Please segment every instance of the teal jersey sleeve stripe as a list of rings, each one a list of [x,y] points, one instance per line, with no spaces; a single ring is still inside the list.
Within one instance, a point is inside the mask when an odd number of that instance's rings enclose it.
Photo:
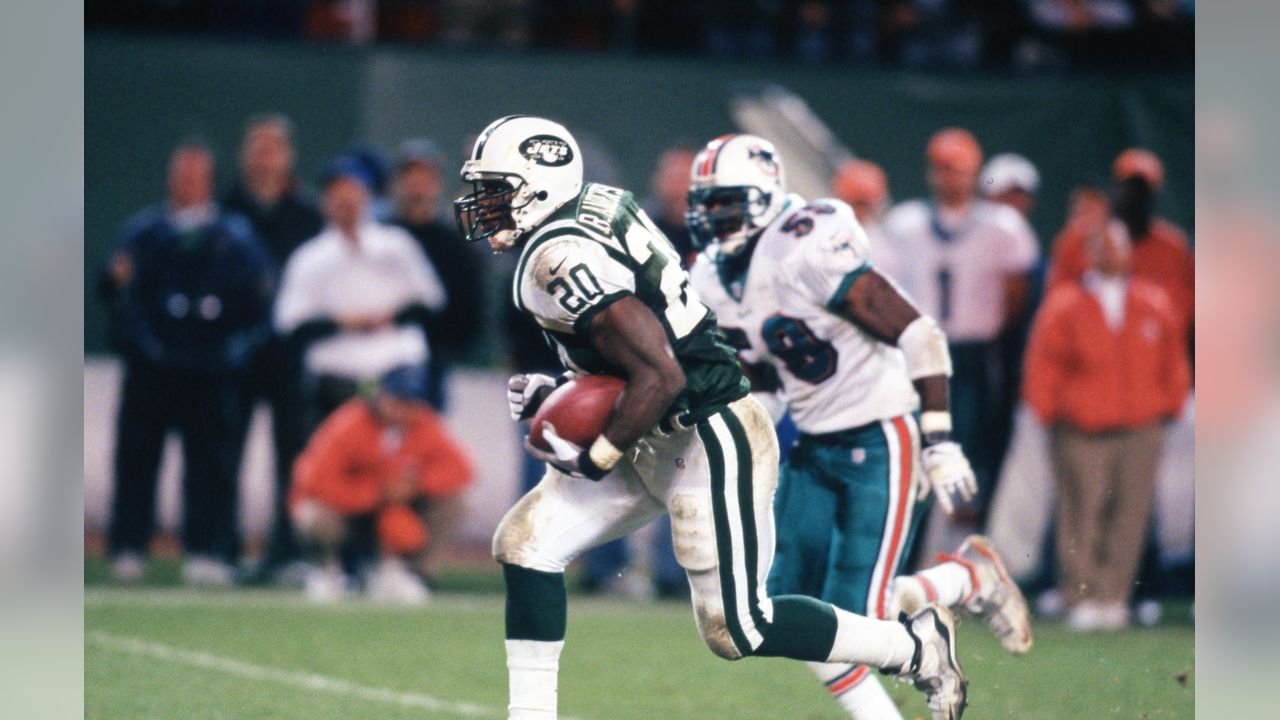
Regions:
[[[840,314],[850,287],[864,274],[873,269],[872,264],[868,261],[845,276],[836,290],[827,302],[826,307],[832,313]]]

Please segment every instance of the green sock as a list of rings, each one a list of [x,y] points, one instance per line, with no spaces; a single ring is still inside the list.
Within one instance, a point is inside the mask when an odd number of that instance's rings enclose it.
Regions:
[[[502,564],[506,587],[506,638],[512,640],[561,641],[565,636],[567,620],[567,596],[563,573],[553,573],[538,571],[511,564]]]
[[[760,628],[765,640],[753,654],[766,657],[782,657],[806,661],[825,662],[830,654],[836,638],[837,619],[831,605],[809,597],[794,595],[772,597],[773,618],[769,626]]]

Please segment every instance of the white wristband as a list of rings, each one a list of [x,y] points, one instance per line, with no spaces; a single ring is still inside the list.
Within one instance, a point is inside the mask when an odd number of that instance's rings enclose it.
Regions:
[[[588,451],[588,457],[595,466],[603,470],[609,470],[618,463],[623,456],[623,452],[614,446],[602,433],[593,443]]]
[[[920,427],[921,433],[927,435],[933,433],[950,433],[953,429],[951,413],[944,411],[926,411],[921,414],[920,421]]]

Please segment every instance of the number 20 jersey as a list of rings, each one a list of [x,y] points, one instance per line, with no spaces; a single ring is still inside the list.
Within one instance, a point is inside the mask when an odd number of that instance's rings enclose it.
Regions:
[[[685,413],[685,422],[699,421],[747,394],[749,387],[732,350],[718,335],[715,316],[692,289],[675,248],[638,206],[630,192],[592,182],[574,199],[548,217],[525,241],[514,279],[514,302],[518,308],[534,317],[556,349],[565,368],[578,373],[622,375],[621,368],[611,367],[592,345],[587,334],[591,319],[614,301],[631,294],[645,304],[659,320],[686,378],[685,388],[674,401],[669,414]]]
[[[727,284],[719,269],[714,245],[698,257],[689,277],[702,298],[717,314],[722,330],[746,364],[769,362],[779,372],[787,405],[798,428],[808,434],[830,433],[913,412],[920,402],[906,371],[904,356],[896,346],[879,341],[839,314],[850,285],[871,267],[868,261],[869,240],[847,204],[829,198],[806,205],[799,196],[791,196],[783,212],[764,230],[755,247],[744,280]]]

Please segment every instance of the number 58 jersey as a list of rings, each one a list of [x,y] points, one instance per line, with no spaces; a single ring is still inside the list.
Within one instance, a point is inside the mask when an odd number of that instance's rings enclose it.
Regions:
[[[920,402],[907,373],[903,355],[897,347],[877,340],[840,314],[848,289],[856,279],[871,268],[868,259],[869,240],[847,204],[827,198],[807,205],[794,195],[782,213],[761,233],[744,276],[734,276],[731,263],[717,257],[714,246],[700,255],[689,276],[704,302],[716,312],[723,332],[746,364],[768,362],[777,370],[789,410],[798,428],[807,435],[834,432],[913,412]]]

